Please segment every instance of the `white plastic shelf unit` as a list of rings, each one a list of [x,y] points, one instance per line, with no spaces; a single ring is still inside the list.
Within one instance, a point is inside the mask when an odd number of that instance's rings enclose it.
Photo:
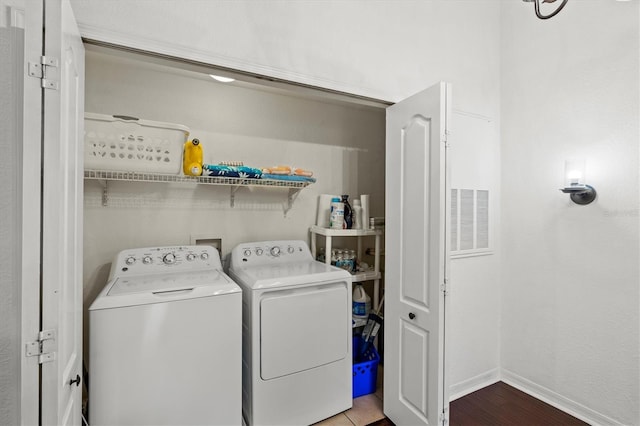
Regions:
[[[380,281],[382,277],[380,270],[380,259],[382,230],[370,229],[346,229],[342,230],[325,228],[314,225],[310,228],[311,238],[311,248],[312,254],[316,259],[317,253],[317,235],[321,235],[325,237],[325,264],[331,264],[332,237],[357,237],[357,257],[362,258],[363,251],[362,242],[362,237],[375,237],[374,270],[353,274],[353,282],[374,281],[373,310],[378,309],[379,303]]]
[[[105,170],[84,170],[84,179],[97,180],[103,182],[103,206],[108,205],[108,181],[154,182],[157,183],[183,183],[228,186],[230,187],[230,206],[234,208],[235,194],[240,187],[275,187],[288,189],[288,202],[284,212],[285,216],[291,208],[300,190],[311,184],[311,182],[293,181],[269,179],[255,179],[228,177],[200,176],[188,176],[180,175],[137,172],[109,171]]]

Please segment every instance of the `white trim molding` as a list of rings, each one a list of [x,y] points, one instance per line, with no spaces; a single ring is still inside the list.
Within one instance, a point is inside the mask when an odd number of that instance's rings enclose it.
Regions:
[[[476,391],[496,383],[500,381],[500,370],[496,368],[487,371],[476,376],[450,386],[449,390],[450,398],[449,397],[450,402]]]
[[[594,426],[606,425],[609,426],[621,426],[621,423],[601,413],[595,411],[577,402],[567,398],[545,387],[531,381],[517,374],[502,368],[501,375],[503,382],[520,390],[573,416]]]

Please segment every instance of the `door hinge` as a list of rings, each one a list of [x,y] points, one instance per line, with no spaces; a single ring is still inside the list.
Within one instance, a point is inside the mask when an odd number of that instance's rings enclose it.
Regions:
[[[441,426],[447,426],[448,422],[448,418],[445,412],[441,412],[439,416],[439,417],[438,421]]]
[[[38,336],[38,340],[26,343],[26,357],[38,356],[38,360],[39,364],[53,361],[55,358],[55,351],[49,351],[44,348],[45,344],[45,341],[51,341],[51,344],[55,342],[55,330],[44,330],[39,332]]]
[[[448,295],[450,290],[449,285],[448,279],[444,279],[444,281],[440,286],[440,290],[445,294],[443,295]]]
[[[47,70],[49,67],[53,67],[57,68],[59,66],[59,62],[58,58],[45,56],[41,56],[38,62],[28,62],[28,75],[35,78],[39,78],[41,81],[41,87],[47,89],[58,90],[58,81],[52,78],[47,78]]]

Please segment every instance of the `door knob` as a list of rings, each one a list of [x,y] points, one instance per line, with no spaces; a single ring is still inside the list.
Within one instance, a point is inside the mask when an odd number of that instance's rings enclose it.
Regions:
[[[408,314],[409,318],[413,320],[414,319],[416,315],[413,313],[411,312]]]
[[[71,380],[70,379],[69,385],[72,386],[75,382],[76,386],[79,386],[81,381],[81,377],[78,375],[76,375],[76,378]]]

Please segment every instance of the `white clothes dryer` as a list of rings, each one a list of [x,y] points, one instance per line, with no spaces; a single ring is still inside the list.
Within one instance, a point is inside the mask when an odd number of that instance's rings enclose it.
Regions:
[[[243,416],[248,425],[306,425],[315,423],[352,407],[351,305],[351,275],[346,271],[314,260],[306,243],[302,241],[270,241],[240,244],[232,251],[228,273],[243,289]]]
[[[206,246],[181,246],[176,247],[145,248],[125,250],[119,253],[113,262],[107,284],[90,307],[89,418],[92,425],[241,425],[241,317],[242,303],[241,290],[222,270],[219,254],[215,248]]]

